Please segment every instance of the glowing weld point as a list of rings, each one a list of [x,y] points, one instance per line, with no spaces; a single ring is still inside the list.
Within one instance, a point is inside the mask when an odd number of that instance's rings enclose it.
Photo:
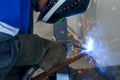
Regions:
[[[94,40],[91,38],[89,38],[86,44],[86,52],[91,52],[93,49],[93,44]]]

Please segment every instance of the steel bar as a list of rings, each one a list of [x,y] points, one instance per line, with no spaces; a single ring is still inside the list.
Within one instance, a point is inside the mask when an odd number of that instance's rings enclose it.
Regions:
[[[49,76],[49,75],[54,73],[58,71],[65,66],[66,66],[74,62],[79,59],[80,59],[86,55],[84,54],[80,54],[78,55],[65,60],[63,63],[55,67],[54,67],[48,71],[47,72],[43,72],[43,73],[33,78],[33,80],[41,80],[46,77]]]

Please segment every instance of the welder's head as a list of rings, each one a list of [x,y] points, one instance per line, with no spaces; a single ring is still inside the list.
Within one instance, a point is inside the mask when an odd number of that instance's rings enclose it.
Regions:
[[[40,14],[38,18],[38,21],[42,21],[48,23],[58,23],[64,20],[64,18],[74,15],[79,14],[81,14],[86,11],[91,1],[92,0],[47,0],[46,3],[42,9]]]

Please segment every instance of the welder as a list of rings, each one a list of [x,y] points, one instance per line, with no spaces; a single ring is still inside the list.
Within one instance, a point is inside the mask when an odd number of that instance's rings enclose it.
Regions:
[[[40,12],[40,14],[38,17],[37,21],[44,21],[42,22],[57,24],[64,20],[64,18],[77,14],[85,12],[89,6],[90,0],[1,0],[0,3],[0,80],[21,80],[21,79],[23,75],[26,71],[29,66],[35,65],[39,65],[40,68],[46,71],[55,66],[63,62],[66,57],[66,47],[61,44],[57,42],[52,41],[42,38],[35,34],[33,34],[33,12],[34,10],[38,12]]]

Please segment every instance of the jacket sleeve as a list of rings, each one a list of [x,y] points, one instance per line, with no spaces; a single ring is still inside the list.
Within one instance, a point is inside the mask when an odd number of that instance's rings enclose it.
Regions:
[[[14,37],[5,33],[1,32],[0,33],[0,80],[4,80],[3,79],[10,69],[12,68],[16,61],[18,54],[18,46],[19,42],[17,37]]]

